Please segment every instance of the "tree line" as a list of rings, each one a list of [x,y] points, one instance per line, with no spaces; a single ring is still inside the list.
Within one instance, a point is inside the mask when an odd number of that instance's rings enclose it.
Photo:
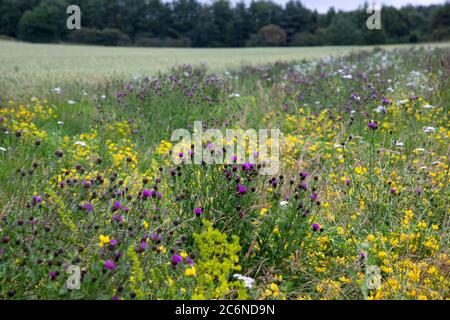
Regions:
[[[381,30],[369,30],[365,24],[370,15],[367,11],[368,3],[351,12],[337,11],[331,7],[325,15],[306,8],[300,1],[292,0],[283,6],[267,0],[253,1],[247,5],[243,1],[233,5],[227,0],[217,0],[209,4],[204,4],[196,0],[174,0],[170,3],[159,0],[0,0],[0,35],[32,42],[68,42],[107,45],[128,45],[158,47],[233,47],[256,46],[300,46],[377,44],[450,40],[450,4],[422,6],[405,6],[398,9],[391,6],[383,6],[381,10]],[[72,31],[67,29],[66,24],[67,15],[66,8],[74,4],[81,8],[81,30]]]

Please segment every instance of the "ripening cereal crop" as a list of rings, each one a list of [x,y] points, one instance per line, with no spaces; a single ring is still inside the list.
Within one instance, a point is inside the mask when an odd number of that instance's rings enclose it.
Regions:
[[[309,61],[283,62],[244,67],[213,73],[205,68],[186,64],[156,76],[137,76],[128,81],[113,81],[105,85],[69,84],[17,96],[1,91],[0,110],[0,299],[275,299],[450,299],[450,238],[450,50],[446,48],[384,50],[380,49]],[[250,138],[226,141],[206,136],[181,145],[171,137],[176,128],[195,134],[194,122],[201,121],[204,130],[279,129],[281,139],[267,138],[268,147],[279,146],[279,156],[264,155],[263,145],[250,145]],[[270,175],[260,174],[267,161],[278,161],[278,172]],[[242,162],[231,146],[241,146],[249,160]],[[203,157],[200,163],[193,161],[200,152]]]

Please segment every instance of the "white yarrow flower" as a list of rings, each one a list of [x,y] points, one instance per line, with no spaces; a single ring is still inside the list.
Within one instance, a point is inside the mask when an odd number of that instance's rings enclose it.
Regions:
[[[74,144],[82,147],[86,147],[86,143],[81,141],[76,141]]]
[[[378,106],[375,110],[376,113],[385,113],[387,112],[387,108],[383,106]]]
[[[61,89],[60,87],[56,87],[52,89],[53,92],[57,94],[60,94],[62,90]]]
[[[251,289],[253,286],[255,282],[255,280],[253,278],[249,277],[239,274],[235,274],[234,273],[233,278],[240,280],[242,280],[244,282],[244,286],[247,288]]]
[[[434,133],[436,129],[434,127],[430,126],[425,126],[424,128],[423,126],[423,131],[426,133]]]

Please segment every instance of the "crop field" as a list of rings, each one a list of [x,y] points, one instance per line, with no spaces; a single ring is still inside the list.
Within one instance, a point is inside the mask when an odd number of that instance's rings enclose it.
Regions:
[[[345,299],[450,299],[450,174],[450,45],[415,46],[242,49],[153,49],[39,45],[0,41],[0,299],[91,299],[122,300],[145,299]],[[249,131],[267,129],[272,134],[253,146],[251,137],[224,139],[226,129]],[[197,137],[209,129],[224,133],[222,138],[205,134],[198,139],[173,139],[174,131]],[[238,155],[238,149],[244,150],[244,162]],[[267,173],[267,166],[276,163],[275,169]],[[200,153],[203,161],[194,161]]]
[[[39,92],[48,92],[48,89],[59,86],[72,87],[77,84],[81,89],[88,85],[104,84],[117,79],[127,79],[139,75],[154,75],[160,72],[166,72],[175,65],[189,64],[196,65],[205,64],[210,71],[222,72],[228,69],[235,69],[245,65],[258,65],[280,61],[300,61],[306,59],[314,59],[341,55],[362,50],[369,50],[373,47],[364,46],[305,47],[301,48],[244,48],[222,49],[142,48],[131,48],[71,45],[34,44],[0,40],[0,90],[4,92],[24,94],[35,94]],[[409,48],[414,47],[409,45],[384,45],[385,50],[391,50],[404,47]],[[426,46],[437,47],[450,47],[450,43],[431,43]]]

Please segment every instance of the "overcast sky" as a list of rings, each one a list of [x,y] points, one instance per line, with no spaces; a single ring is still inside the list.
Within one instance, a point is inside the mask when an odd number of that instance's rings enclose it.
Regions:
[[[325,13],[329,8],[329,7],[333,6],[337,9],[344,10],[352,10],[357,8],[365,2],[364,0],[300,0],[307,8],[312,9],[317,9],[321,13]],[[387,5],[391,5],[399,7],[409,4],[418,5],[441,4],[446,2],[446,0],[374,0],[377,4],[381,3]],[[280,4],[284,4],[290,0],[272,0],[272,1]],[[211,2],[214,0],[199,0],[205,3]],[[230,0],[231,3],[239,2],[239,0]],[[369,4],[373,4],[373,0],[368,0]],[[244,0],[244,2],[249,3],[252,1],[250,0]]]

